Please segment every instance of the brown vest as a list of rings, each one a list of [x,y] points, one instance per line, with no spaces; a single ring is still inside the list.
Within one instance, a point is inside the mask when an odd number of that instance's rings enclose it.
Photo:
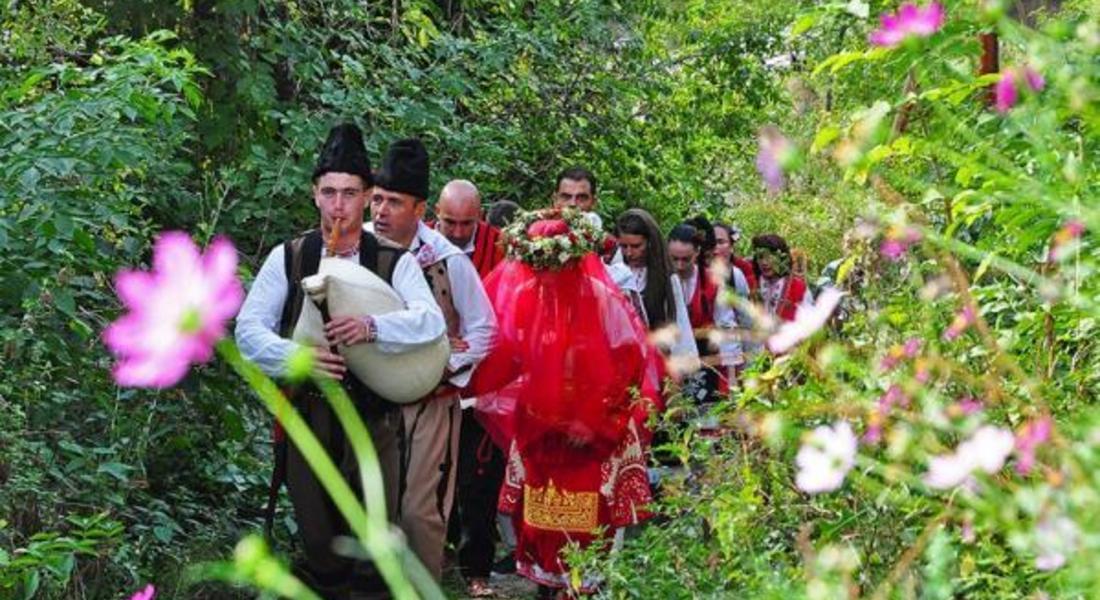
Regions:
[[[280,326],[280,335],[288,339],[292,334],[301,310],[303,295],[301,284],[302,279],[317,273],[321,256],[323,242],[320,230],[315,229],[284,243],[284,269],[288,285],[288,294],[284,305]],[[396,263],[405,250],[392,242],[365,231],[361,234],[359,258],[360,265],[374,273],[392,287],[392,276]]]
[[[453,304],[453,296],[446,263],[448,259],[443,259],[423,268],[424,275],[436,301],[442,311],[447,327],[448,334],[452,336],[459,336],[460,317]]]

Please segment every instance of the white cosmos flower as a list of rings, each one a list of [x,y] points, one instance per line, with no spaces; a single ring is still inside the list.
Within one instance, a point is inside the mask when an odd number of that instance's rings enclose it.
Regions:
[[[767,346],[770,351],[776,354],[783,354],[822,328],[825,324],[837,306],[844,293],[830,286],[821,293],[812,308],[807,309],[799,307],[794,320],[782,324],[777,331],[767,339]]]
[[[1080,531],[1074,521],[1064,516],[1044,516],[1037,524],[1034,532],[1037,546],[1037,553],[1035,564],[1037,569],[1045,571],[1055,570],[1063,566],[1067,559],[1067,555],[1072,554],[1080,536]]]
[[[931,458],[928,472],[924,478],[925,483],[931,487],[939,489],[947,489],[955,487],[967,481],[974,470],[980,470],[988,474],[994,474],[1002,468],[1006,459],[1015,446],[1015,438],[1011,431],[990,425],[985,425],[977,430],[968,440],[960,444],[954,453]]]
[[[854,465],[857,447],[857,439],[848,423],[842,420],[833,426],[820,426],[815,429],[800,449],[796,457],[796,463],[799,469],[796,478],[796,484],[801,490],[812,494],[836,490],[841,486],[846,475]]]

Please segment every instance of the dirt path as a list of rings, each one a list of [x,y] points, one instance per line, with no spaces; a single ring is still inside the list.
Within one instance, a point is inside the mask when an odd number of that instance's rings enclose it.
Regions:
[[[528,580],[516,575],[500,575],[494,574],[490,582],[497,595],[492,598],[499,600],[526,600],[534,598],[536,591],[536,585]],[[444,577],[444,590],[449,597],[458,600],[466,600],[471,598],[465,594],[465,585],[455,570],[451,570]]]

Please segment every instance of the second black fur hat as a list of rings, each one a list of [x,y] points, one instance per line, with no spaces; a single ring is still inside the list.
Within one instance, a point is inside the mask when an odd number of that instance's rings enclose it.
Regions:
[[[427,199],[429,192],[430,166],[428,153],[422,142],[417,138],[408,138],[393,143],[387,151],[375,180],[376,185],[390,191],[408,194],[420,199]]]

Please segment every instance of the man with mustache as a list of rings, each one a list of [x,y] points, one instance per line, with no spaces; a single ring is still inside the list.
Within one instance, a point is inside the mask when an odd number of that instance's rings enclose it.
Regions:
[[[414,138],[397,141],[389,148],[375,182],[370,201],[371,220],[366,229],[393,241],[414,254],[444,316],[452,346],[451,359],[439,387],[423,401],[401,406],[402,427],[399,441],[401,456],[397,511],[398,523],[408,537],[411,547],[437,581],[441,576],[448,517],[452,509],[459,453],[460,399],[475,367],[487,355],[496,330],[496,320],[478,273],[470,259],[443,235],[423,223],[429,189],[429,157],[421,141]]]

